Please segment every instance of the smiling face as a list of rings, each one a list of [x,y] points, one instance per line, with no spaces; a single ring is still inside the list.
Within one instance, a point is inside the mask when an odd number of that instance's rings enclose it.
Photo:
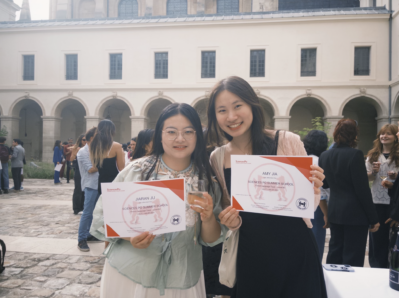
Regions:
[[[224,89],[217,97],[215,103],[215,110],[217,121],[221,129],[228,134],[234,138],[250,132],[250,128],[252,124],[253,120],[253,115],[252,110],[250,105],[236,95]]]
[[[397,136],[396,136],[389,130],[385,130],[387,131],[382,132],[379,137],[382,145],[391,145],[397,140]]]
[[[136,146],[136,142],[133,140],[131,140],[130,143],[130,150],[133,151],[134,151]]]
[[[169,118],[165,120],[163,127],[162,138],[162,144],[164,151],[164,155],[172,159],[180,159],[191,158],[191,154],[194,152],[196,145],[196,134],[193,126],[191,122],[184,116],[179,114]],[[186,138],[183,137],[185,134]]]

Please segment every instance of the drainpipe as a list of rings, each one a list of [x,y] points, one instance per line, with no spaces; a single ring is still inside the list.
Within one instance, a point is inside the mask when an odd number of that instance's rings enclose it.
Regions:
[[[390,18],[389,19],[389,115],[388,119],[389,123],[391,123],[392,105],[392,89],[391,85],[392,75],[392,0],[390,0],[389,3]]]
[[[107,11],[107,14],[106,15],[108,19],[109,15],[109,0],[107,0],[107,9],[106,7]]]
[[[73,13],[74,5],[73,6],[74,0],[71,0],[71,19],[75,18],[73,17]]]

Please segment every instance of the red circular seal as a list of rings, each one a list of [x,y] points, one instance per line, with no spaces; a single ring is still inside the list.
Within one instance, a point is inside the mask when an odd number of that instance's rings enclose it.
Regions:
[[[152,189],[141,189],[130,194],[125,200],[122,206],[122,216],[125,223],[129,228],[136,232],[141,233],[145,231],[153,232],[161,228],[169,218],[170,208],[168,199],[159,191]],[[143,226],[153,226],[153,229],[144,229]]]
[[[294,180],[290,173],[284,168],[278,165],[270,163],[266,163],[259,166],[254,169],[249,176],[247,187],[248,193],[253,203],[260,208],[270,212],[276,212],[285,209],[293,201],[295,194],[295,187]]]

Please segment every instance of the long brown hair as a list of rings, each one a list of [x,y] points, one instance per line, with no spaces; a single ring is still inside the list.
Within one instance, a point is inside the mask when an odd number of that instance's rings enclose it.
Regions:
[[[268,154],[274,143],[272,138],[266,133],[265,129],[266,119],[258,97],[253,89],[248,82],[241,78],[236,76],[232,76],[218,82],[214,87],[210,95],[207,114],[208,118],[207,145],[213,145],[220,146],[225,144],[224,138],[231,142],[232,138],[229,134],[221,130],[217,122],[215,108],[215,103],[218,96],[222,91],[228,91],[236,95],[251,107],[253,118],[251,126],[251,132],[252,154],[257,155]]]
[[[116,129],[114,124],[111,120],[105,119],[99,122],[99,124],[95,133],[92,141],[90,144],[90,158],[93,165],[94,166],[102,167],[103,160],[107,157],[110,150],[113,144],[113,137],[115,133]]]
[[[377,134],[377,138],[373,141],[373,148],[368,152],[367,157],[369,158],[369,162],[372,164],[373,162],[377,162],[379,157],[381,154],[383,149],[383,145],[380,140],[380,136],[385,133],[389,131],[395,138],[394,144],[391,149],[389,156],[391,160],[390,164],[394,161],[396,166],[399,166],[399,146],[398,139],[396,135],[398,132],[398,127],[394,125],[390,124],[385,124],[380,130]]]

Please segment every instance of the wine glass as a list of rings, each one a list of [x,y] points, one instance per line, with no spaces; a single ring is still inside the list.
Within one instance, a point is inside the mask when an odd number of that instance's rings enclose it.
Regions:
[[[193,206],[202,208],[201,207],[197,205],[195,205],[195,200],[205,200],[205,198],[203,195],[204,192],[208,192],[206,190],[206,181],[204,180],[198,180],[198,189],[196,190],[193,189],[189,191],[188,196],[188,203]]]
[[[387,179],[388,175],[386,171],[380,171],[379,174],[380,179],[383,181]]]

